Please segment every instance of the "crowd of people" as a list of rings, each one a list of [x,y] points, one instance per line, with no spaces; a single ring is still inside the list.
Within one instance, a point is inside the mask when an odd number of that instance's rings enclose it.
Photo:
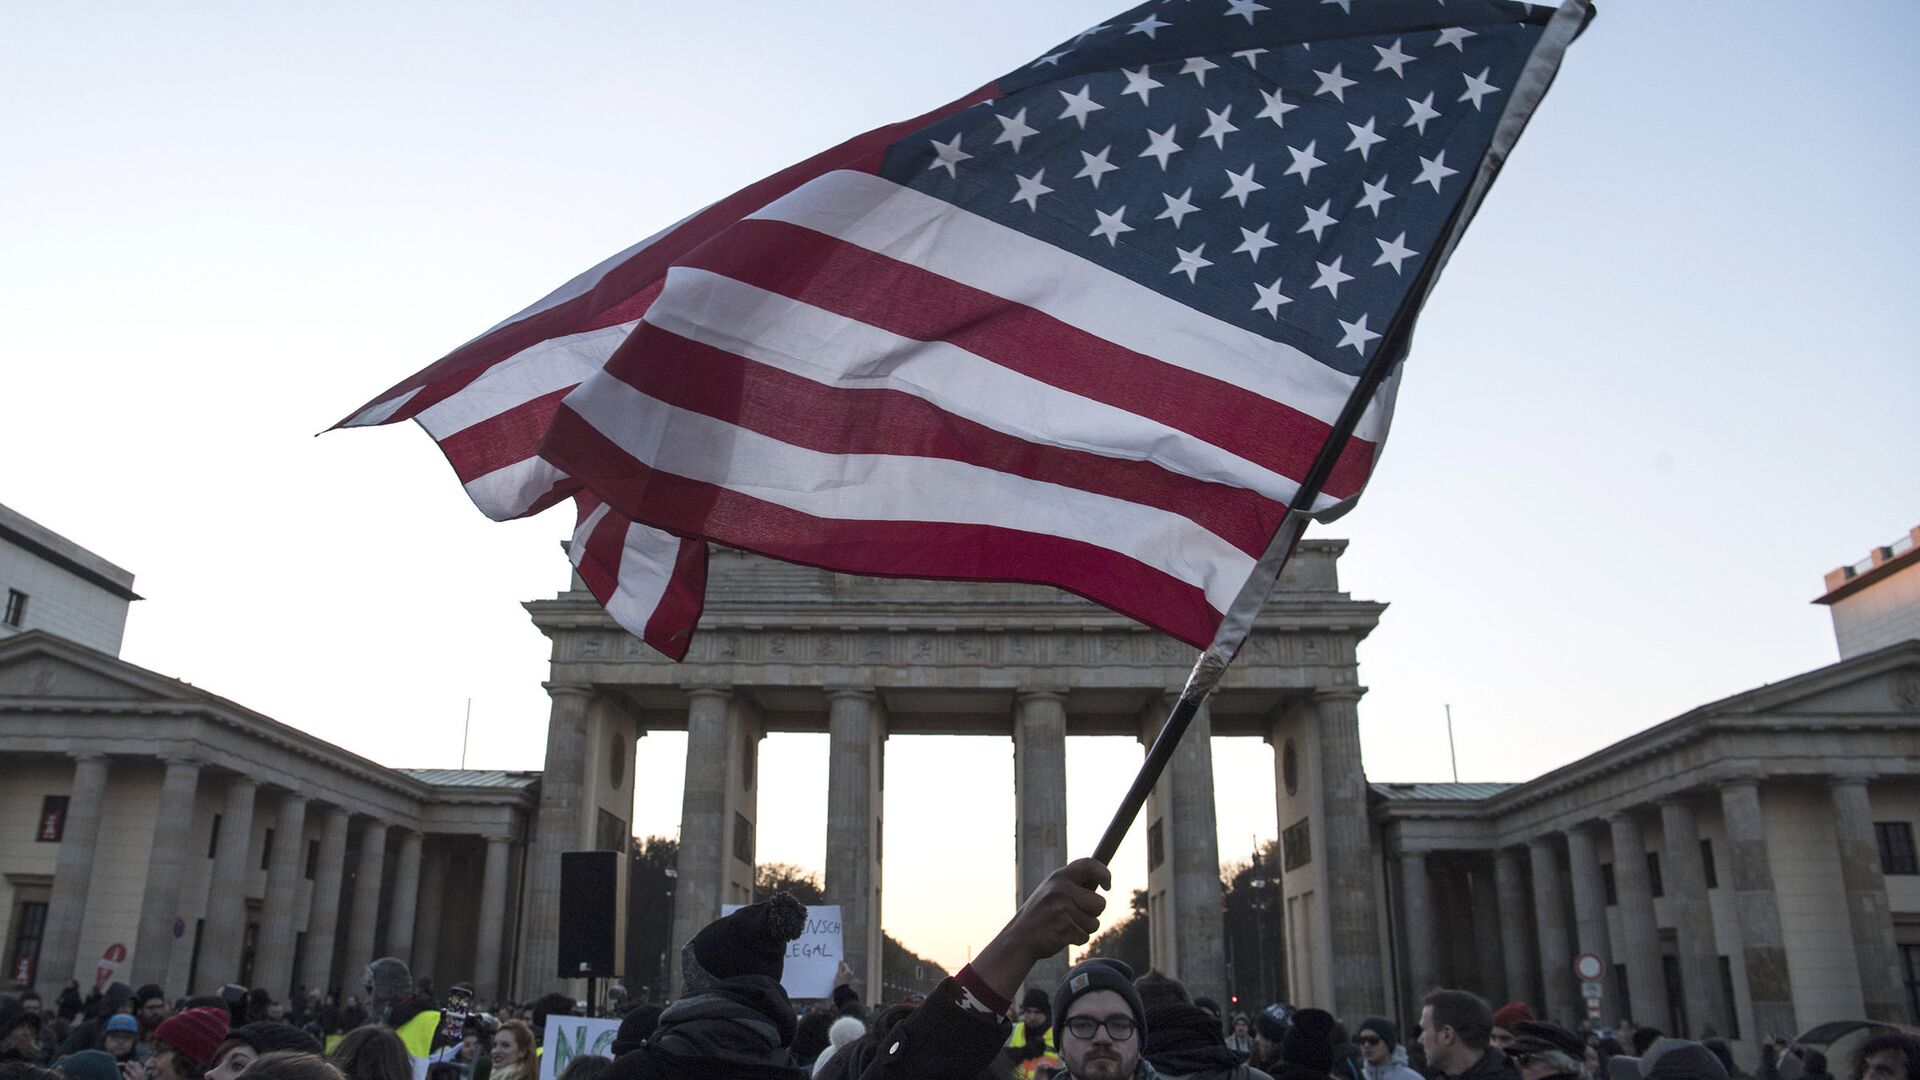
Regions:
[[[1524,1002],[1495,1009],[1470,992],[1444,989],[1429,993],[1407,1027],[1384,1015],[1340,1019],[1323,1010],[1277,1004],[1233,1015],[1173,979],[1107,958],[1086,958],[1055,987],[1023,986],[1037,961],[1089,940],[1104,906],[1105,866],[1083,859],[1055,872],[961,972],[899,1004],[871,1005],[860,998],[844,965],[832,998],[798,1012],[780,985],[787,944],[803,932],[806,908],[786,893],[739,909],[705,927],[680,950],[685,994],[660,1006],[642,994],[626,1000],[608,1054],[568,1054],[556,1080],[1296,1080],[1833,1080],[1834,1063],[1848,1080],[1920,1080],[1920,1039],[1893,1030],[1867,1039],[1842,1064],[1781,1037],[1768,1044],[1753,1075],[1740,1071],[1726,1040],[1681,1040],[1649,1027],[1568,1029],[1536,1018]],[[83,999],[72,983],[50,1007],[36,993],[0,997],[0,1080],[538,1080],[542,1062],[541,1034],[554,1013],[585,1014],[588,1004],[558,993],[489,1010],[466,1008],[472,992],[456,986],[444,1005],[399,959],[387,957],[366,966],[359,995],[300,994],[284,1003],[263,990],[229,986],[219,995],[170,999],[162,987],[110,984]]]

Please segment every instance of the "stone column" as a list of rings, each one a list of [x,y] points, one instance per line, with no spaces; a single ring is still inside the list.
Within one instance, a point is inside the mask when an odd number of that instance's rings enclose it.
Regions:
[[[1400,879],[1405,933],[1408,1003],[1419,1003],[1429,991],[1438,988],[1435,959],[1435,927],[1432,889],[1424,852],[1403,852],[1400,857]]]
[[[445,878],[448,871],[448,859],[445,842],[441,841],[423,853],[421,879],[415,924],[412,969],[416,976],[435,976],[435,987],[450,987],[454,980],[438,978],[436,974],[441,923],[444,917],[445,893]],[[497,973],[492,981],[497,982]]]
[[[1533,895],[1545,1013],[1551,1021],[1573,1029],[1578,1027],[1576,995],[1562,878],[1554,843],[1550,837],[1537,837],[1528,842],[1532,873]]]
[[[1720,789],[1723,823],[1727,836],[1726,866],[1735,894],[1735,905],[1753,1016],[1749,1039],[1756,1042],[1776,1033],[1796,1033],[1801,1031],[1794,1010],[1792,986],[1771,867],[1757,780],[1743,779],[1723,784]]]
[[[236,776],[229,782],[216,845],[204,926],[200,941],[199,983],[194,992],[201,994],[216,994],[219,987],[238,978],[246,925],[245,884],[253,868],[248,860],[258,782],[246,776]]]
[[[521,920],[524,931],[515,979],[508,995],[527,1001],[553,988],[557,975],[559,951],[558,930],[560,907],[560,854],[580,848],[584,808],[587,714],[593,691],[588,686],[548,683],[546,687],[552,701],[540,792],[540,803],[527,851],[525,910]]]
[[[1623,811],[1608,818],[1614,857],[1614,875],[1623,938],[1617,960],[1626,965],[1629,994],[1634,1014],[1630,1019],[1640,1026],[1670,1027],[1670,1013],[1642,828],[1631,812]]]
[[[1495,997],[1502,986],[1505,972],[1503,954],[1501,916],[1493,870],[1490,862],[1476,862],[1468,871],[1474,949],[1478,956],[1478,971],[1482,994]],[[1421,1000],[1416,997],[1408,1003],[1409,1010]]]
[[[1361,692],[1357,687],[1320,688],[1313,693],[1317,716],[1320,776],[1322,785],[1324,850],[1328,885],[1327,910],[1331,941],[1334,1002],[1328,1009],[1338,1015],[1361,1015],[1385,1002],[1375,901],[1367,785],[1362,762],[1357,707]]]
[[[418,907],[423,836],[418,832],[410,830],[401,835],[397,855],[394,887],[391,896],[385,954],[397,957],[408,963],[410,968],[414,965],[414,929]]]
[[[499,971],[506,932],[507,879],[510,838],[503,835],[490,835],[485,838],[486,850],[480,899],[475,967],[473,986],[476,996],[483,1000],[496,1000],[500,983]]]
[[[311,893],[307,935],[301,963],[302,977],[308,986],[320,988],[324,994],[332,985],[332,969],[339,919],[349,825],[349,811],[339,807],[331,807],[326,812]]]
[[[378,958],[375,954],[376,938],[379,920],[379,901],[383,880],[386,843],[389,826],[383,822],[370,820],[363,826],[358,861],[356,865],[348,927],[348,944],[346,960],[350,970],[356,970]]]
[[[252,984],[265,988],[279,1000],[291,993],[296,937],[294,918],[298,884],[303,874],[304,834],[307,799],[293,792],[285,792],[280,802],[269,860],[269,868]]]
[[[167,758],[159,805],[154,822],[145,889],[142,898],[135,948],[131,961],[131,984],[137,986],[153,983],[168,987],[174,941],[171,925],[180,917],[182,877],[187,856],[201,764],[189,759]]]
[[[1532,999],[1532,951],[1531,936],[1528,931],[1528,905],[1518,857],[1514,850],[1502,848],[1494,853],[1497,898],[1500,917],[1506,986],[1503,997],[1508,1000],[1528,1000]]]
[[[885,737],[875,694],[871,689],[842,689],[829,692],[829,728],[828,819],[824,892],[827,903],[841,905],[844,958],[855,974],[855,987],[865,1000],[878,1000],[881,990],[880,830],[882,757]]]
[[[97,753],[77,753],[47,913],[37,974],[43,999],[53,1002],[68,978],[80,978],[88,986],[91,972],[78,972],[80,943],[89,895],[109,768],[107,757]]]
[[[1721,983],[1718,950],[1696,818],[1692,806],[1682,797],[1661,800],[1660,807],[1665,841],[1663,874],[1668,910],[1676,925],[1678,952],[1689,1033],[1673,1032],[1678,1036],[1698,1038],[1708,1026],[1721,1035],[1730,1030],[1730,1009]]]
[[[1592,825],[1581,824],[1567,830],[1570,877],[1575,920],[1575,946],[1579,952],[1596,954],[1606,962],[1606,973],[1601,981],[1603,1013],[1619,1012],[1619,989],[1615,982],[1603,879],[1600,867],[1599,847]]]
[[[1830,782],[1835,832],[1863,1002],[1868,1019],[1897,1023],[1906,1022],[1899,970],[1899,959],[1865,778],[1839,777]]]
[[[1153,968],[1178,978],[1195,995],[1224,996],[1227,991],[1223,905],[1211,751],[1210,709],[1202,703],[1145,806],[1149,828],[1159,826],[1164,860],[1149,872],[1149,894],[1164,897],[1152,938]],[[1141,741],[1149,747],[1178,701],[1178,695],[1166,695],[1142,716]]]
[[[719,916],[727,877],[727,837],[730,823],[726,818],[732,692],[723,688],[697,688],[689,692],[688,733],[672,937],[670,947],[676,996],[684,992],[679,951],[699,930]]]
[[[1014,724],[1016,819],[1016,905],[1023,902],[1053,870],[1066,864],[1065,714],[1063,697],[1055,692],[1025,691],[1018,694]],[[1065,950],[1036,964],[1026,983],[1030,987],[1055,988],[1064,978],[1068,965]]]

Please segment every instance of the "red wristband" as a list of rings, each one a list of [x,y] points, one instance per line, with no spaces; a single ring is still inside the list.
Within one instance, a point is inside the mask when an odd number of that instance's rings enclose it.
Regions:
[[[997,1021],[1003,1019],[1012,1004],[993,989],[967,964],[953,978],[956,1002],[967,1012]]]

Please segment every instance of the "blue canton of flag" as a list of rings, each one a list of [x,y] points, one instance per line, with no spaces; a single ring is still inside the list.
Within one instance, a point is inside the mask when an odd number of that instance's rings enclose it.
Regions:
[[[1289,344],[1342,372],[1357,373],[1382,342],[1385,329],[1443,240],[1554,9],[1490,0],[1379,2],[1360,0],[1170,0],[1147,4],[1085,31],[998,83],[1002,95],[931,125],[891,148],[882,175],[1052,244],[1235,326]]]

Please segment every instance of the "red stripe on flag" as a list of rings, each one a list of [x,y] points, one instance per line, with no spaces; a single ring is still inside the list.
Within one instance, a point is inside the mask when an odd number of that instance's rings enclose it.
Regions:
[[[813,230],[783,222],[746,219],[690,254],[683,262],[919,341],[946,341],[1003,366],[1059,388],[1166,424],[1296,480],[1303,478],[1331,430],[1328,424],[1242,387],[1178,367],[1088,333],[1047,314]],[[1374,443],[1356,438],[1350,441],[1323,490],[1338,500],[1357,494],[1368,475],[1376,449]]]
[[[563,398],[574,388],[567,387],[530,400],[441,439],[438,444],[463,484],[534,455]]]
[[[884,454],[957,460],[1000,472],[1159,508],[1189,518],[1251,556],[1260,556],[1285,513],[1285,506],[1248,490],[1182,476],[1151,462],[1125,460],[1031,442],[951,414],[910,393],[888,389],[830,387],[644,323],[609,363],[606,372],[657,400],[769,436],[781,442],[829,454]]]
[[[743,217],[821,175],[840,169],[877,173],[882,156],[895,141],[928,124],[998,95],[997,85],[991,83],[966,96],[910,120],[873,129],[756,182],[711,205],[622,264],[611,269],[587,292],[474,339],[368,402],[347,418],[414,389],[420,391],[383,423],[405,419],[458,391],[494,364],[545,340],[617,324],[640,314],[631,310],[649,286],[656,287],[669,266]]]
[[[1022,582],[1060,587],[1204,649],[1221,618],[1198,588],[1112,550],[1080,541],[988,525],[829,519],[799,512],[718,486],[655,470],[631,456],[564,405],[556,417],[546,456],[637,520],[684,535],[695,535],[779,559],[839,571],[880,576]]]
[[[625,538],[628,521],[611,508],[593,528],[587,539],[582,557],[576,567],[583,581],[603,607],[611,601],[617,589],[625,546]]]
[[[669,583],[647,624],[644,639],[657,650],[675,661],[683,660],[690,645],[691,637],[703,609],[708,567],[708,545],[702,540],[683,537]]]

